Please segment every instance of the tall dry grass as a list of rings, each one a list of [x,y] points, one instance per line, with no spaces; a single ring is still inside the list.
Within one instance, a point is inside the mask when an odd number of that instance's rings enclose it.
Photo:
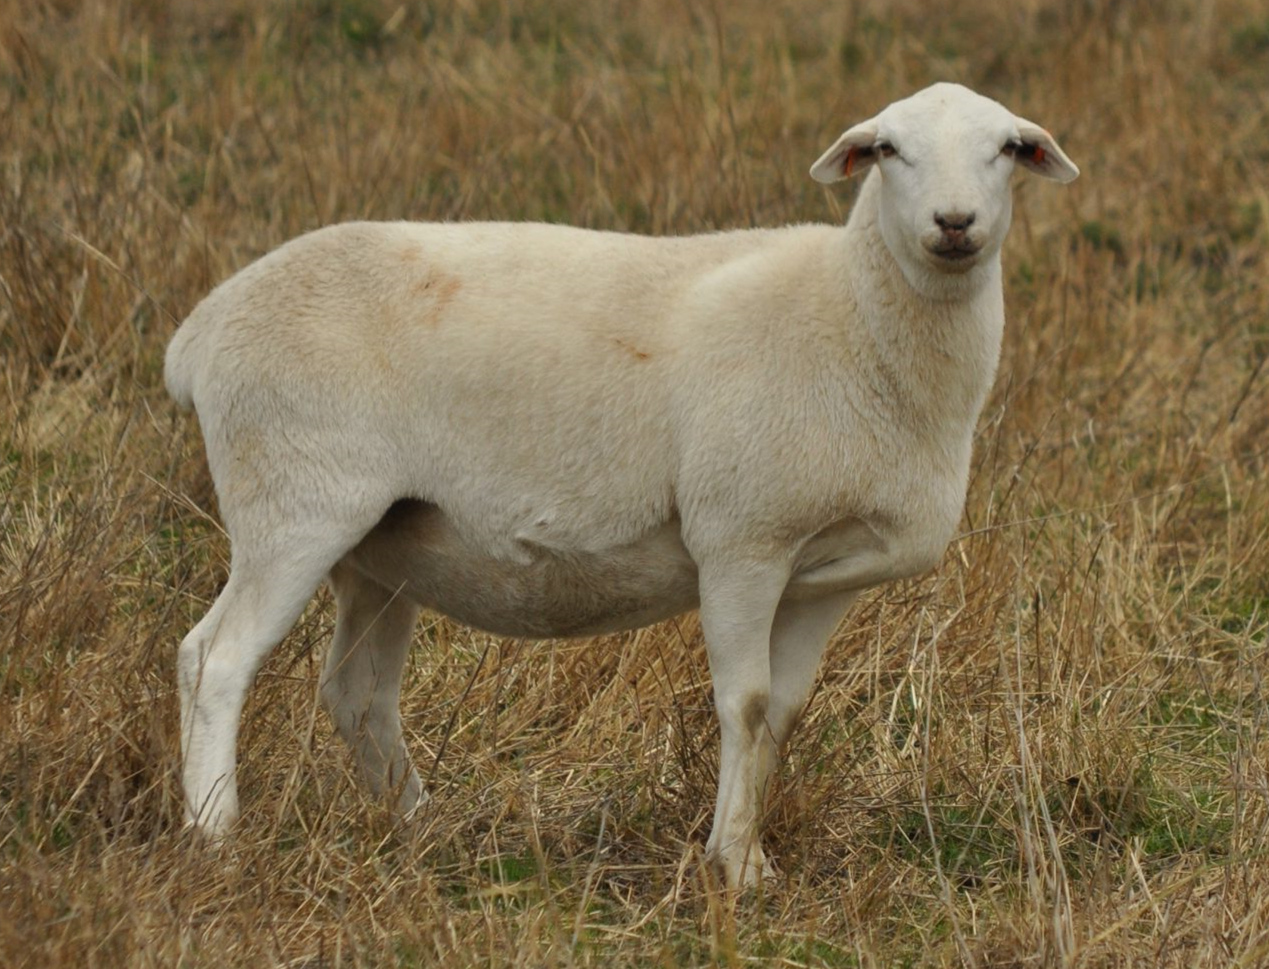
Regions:
[[[234,0],[222,5],[0,0],[0,964],[8,966],[922,965],[1257,966],[1269,958],[1265,671],[1269,576],[1269,259],[1269,16],[1255,0],[885,3],[460,0],[454,3]],[[176,322],[217,280],[296,233],[343,218],[541,219],[658,233],[841,218],[850,192],[824,193],[804,171],[842,127],[936,78],[967,82],[1054,129],[1086,175],[1068,190],[1021,179],[1006,266],[1010,322],[998,385],[982,420],[963,534],[934,575],[872,593],[836,636],[768,817],[768,843],[784,874],[759,897],[728,901],[706,892],[699,866],[716,764],[716,730],[696,620],[596,640],[541,643],[496,640],[436,619],[421,629],[404,700],[410,742],[436,796],[417,830],[399,833],[357,790],[313,696],[332,611],[319,600],[265,668],[248,704],[241,747],[245,818],[222,854],[203,852],[180,830],[174,646],[215,595],[227,561],[196,429],[161,391],[161,351]]]

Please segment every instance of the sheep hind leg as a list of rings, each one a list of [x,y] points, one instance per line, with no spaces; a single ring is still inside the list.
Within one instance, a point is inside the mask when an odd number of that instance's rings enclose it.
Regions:
[[[407,820],[426,798],[419,775],[412,764],[404,741],[399,709],[401,679],[419,609],[414,603],[341,563],[331,570],[329,581],[337,606],[336,628],[320,685],[320,698],[341,737],[351,748],[360,778],[378,796],[395,796],[395,814]]]
[[[325,575],[364,531],[327,526],[311,531],[271,532],[266,543],[245,529],[231,539],[233,550],[229,580],[207,614],[182,641],[178,655],[178,680],[181,704],[182,779],[187,823],[212,840],[220,840],[237,817],[236,748],[240,717],[249,687],[264,660],[294,624]]]

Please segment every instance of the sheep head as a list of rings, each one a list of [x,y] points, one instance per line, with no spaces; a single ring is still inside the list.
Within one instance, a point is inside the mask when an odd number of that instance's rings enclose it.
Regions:
[[[912,284],[920,289],[929,289],[930,276],[964,276],[997,256],[1011,222],[1010,176],[1017,166],[1066,184],[1080,173],[1046,129],[1016,116],[997,102],[956,84],[939,83],[887,107],[876,116],[847,130],[811,167],[811,176],[826,184],[874,169],[879,185],[877,219],[883,240]]]

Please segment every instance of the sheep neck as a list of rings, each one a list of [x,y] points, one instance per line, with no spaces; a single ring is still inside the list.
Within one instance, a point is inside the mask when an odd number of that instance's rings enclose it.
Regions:
[[[1004,313],[999,252],[993,253],[957,282],[955,298],[934,298],[914,287],[882,237],[879,218],[880,176],[874,172],[865,182],[844,233],[848,294],[863,329],[857,335],[872,344],[872,388],[898,420],[914,430],[926,430],[934,440],[947,440],[949,431],[957,428],[970,435],[992,383],[1000,355]]]

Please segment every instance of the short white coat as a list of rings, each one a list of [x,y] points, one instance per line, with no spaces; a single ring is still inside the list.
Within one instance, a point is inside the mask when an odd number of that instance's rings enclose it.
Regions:
[[[1064,182],[1078,173],[1048,133],[965,88],[937,84],[847,131],[811,169],[822,182],[871,169],[845,228],[815,225],[657,239],[539,224],[345,223],[292,240],[218,286],[183,323],[167,351],[167,386],[178,401],[197,410],[233,557],[230,578],[211,610],[181,644],[183,778],[190,821],[219,837],[237,814],[234,745],[244,695],[256,671],[324,578],[333,586],[339,614],[321,695],[371,787],[393,793],[404,816],[426,796],[403,743],[398,708],[401,668],[420,606],[502,635],[537,637],[584,635],[636,627],[700,607],[723,736],[719,792],[707,854],[729,887],[753,883],[767,867],[756,831],[763,788],[809,692],[827,638],[860,590],[934,566],[957,527],[964,503],[973,431],[997,365],[1004,317],[999,253],[1010,219],[1009,174],[1017,163]]]

